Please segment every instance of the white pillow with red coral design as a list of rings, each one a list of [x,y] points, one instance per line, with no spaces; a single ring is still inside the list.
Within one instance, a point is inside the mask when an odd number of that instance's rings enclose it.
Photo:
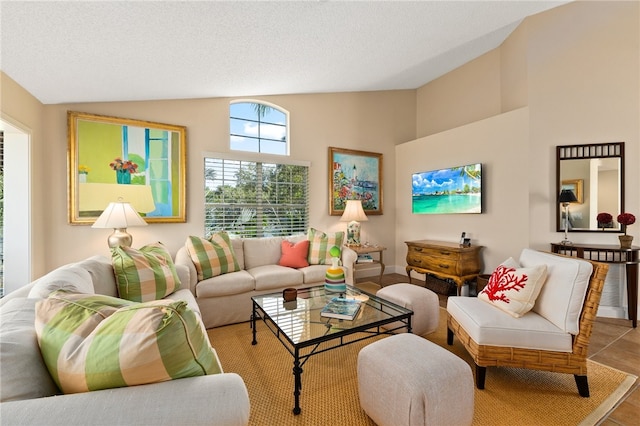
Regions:
[[[546,279],[547,271],[546,265],[540,265],[526,268],[522,268],[513,258],[510,258],[498,266],[492,274],[485,288],[478,294],[478,298],[497,307],[502,310],[517,318],[520,317],[532,309]]]

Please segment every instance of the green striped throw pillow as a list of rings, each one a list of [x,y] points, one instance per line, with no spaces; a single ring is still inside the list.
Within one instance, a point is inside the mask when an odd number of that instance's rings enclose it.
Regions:
[[[48,298],[37,302],[35,326],[43,359],[53,379],[64,393],[74,393],[159,382],[186,377],[222,373],[217,356],[212,348],[198,315],[188,308],[185,301],[160,300],[142,303],[137,303],[102,295],[92,295],[55,291]]]
[[[189,236],[185,245],[194,264],[198,275],[198,281],[214,277],[223,274],[240,270],[239,264],[236,258],[231,241],[226,231],[222,231],[212,234],[208,240],[194,236]]]
[[[329,252],[333,246],[342,247],[344,236],[344,232],[337,232],[330,235],[310,227],[307,233],[307,238],[310,242],[308,256],[308,262],[310,265],[325,264],[331,264],[331,256]]]
[[[112,263],[118,286],[118,293],[121,298],[137,302],[143,302],[161,299],[174,292],[180,288],[180,282],[176,272],[174,263],[169,253],[160,242],[144,246],[138,250],[128,247],[117,247],[112,250]]]

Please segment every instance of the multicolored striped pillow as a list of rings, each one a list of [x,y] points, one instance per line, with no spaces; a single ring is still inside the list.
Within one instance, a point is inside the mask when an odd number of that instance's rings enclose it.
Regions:
[[[308,262],[310,265],[323,264],[331,264],[331,256],[329,252],[333,246],[342,247],[344,236],[344,232],[338,232],[331,234],[327,234],[310,227],[307,233],[307,238],[310,242],[308,254]]]
[[[186,377],[222,373],[217,356],[211,346],[198,315],[188,308],[185,301],[161,300],[143,303],[137,303],[102,295],[92,295],[55,291],[48,298],[37,302],[35,326],[42,355],[52,377],[63,393],[74,393],[159,382]]]
[[[239,264],[236,258],[231,241],[226,231],[222,231],[212,234],[208,240],[194,236],[189,236],[185,244],[191,258],[196,268],[199,281],[217,276],[223,274],[240,270]]]
[[[180,282],[171,256],[164,246],[159,242],[142,247],[138,250],[128,247],[117,247],[112,250],[112,263],[118,286],[118,293],[121,298],[137,302],[144,302],[161,299],[174,292],[180,288]]]

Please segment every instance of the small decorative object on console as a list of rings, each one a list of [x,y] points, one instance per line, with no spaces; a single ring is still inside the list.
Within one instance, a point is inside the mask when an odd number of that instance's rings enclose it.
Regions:
[[[621,248],[631,248],[633,239],[633,236],[627,235],[627,226],[634,224],[636,219],[634,215],[630,213],[625,213],[617,215],[617,220],[622,226],[623,231],[625,235],[620,235],[619,237]]]
[[[338,265],[341,252],[337,246],[333,246],[330,250],[331,260],[331,267],[327,269],[325,276],[325,289],[329,292],[346,292],[346,283],[344,270]]]
[[[359,300],[336,297],[331,299],[321,311],[320,315],[323,317],[335,318],[340,319],[353,320],[360,309],[360,304]]]

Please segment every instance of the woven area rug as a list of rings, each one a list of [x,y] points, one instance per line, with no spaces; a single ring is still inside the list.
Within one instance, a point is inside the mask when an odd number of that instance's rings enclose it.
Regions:
[[[302,410],[300,415],[293,415],[293,358],[279,341],[263,323],[258,323],[258,345],[251,345],[252,336],[249,322],[209,330],[210,339],[219,356],[225,371],[238,373],[245,380],[251,403],[250,425],[375,425],[359,406],[356,370],[357,352],[376,339],[370,339],[312,356],[303,367],[300,405]],[[594,425],[619,401],[636,380],[634,376],[594,362],[589,362],[589,381],[591,398],[583,398],[578,395],[573,375],[507,368],[487,368],[486,390],[475,390],[474,425],[581,425]],[[463,347],[456,341],[453,346],[446,345],[446,312],[441,308],[440,325],[436,332],[424,337],[446,348],[467,361],[471,362]]]

